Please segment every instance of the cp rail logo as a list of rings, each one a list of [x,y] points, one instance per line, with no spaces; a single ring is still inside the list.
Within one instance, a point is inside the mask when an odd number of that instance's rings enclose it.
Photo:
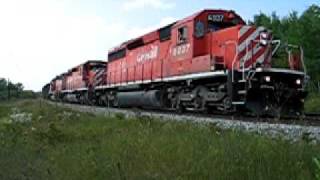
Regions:
[[[154,59],[158,56],[158,52],[159,48],[158,46],[152,46],[154,45],[150,46],[150,50],[148,50],[148,51],[138,55],[137,57],[137,61],[138,63],[142,63],[146,61],[148,61]]]

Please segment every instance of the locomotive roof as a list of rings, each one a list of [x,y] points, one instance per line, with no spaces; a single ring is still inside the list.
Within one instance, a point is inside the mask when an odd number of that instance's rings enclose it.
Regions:
[[[53,81],[60,80],[63,76],[63,74],[57,76],[53,79],[51,80]]]
[[[165,27],[172,25],[173,26],[178,26],[189,21],[191,21],[196,18],[200,15],[207,12],[218,13],[232,13],[243,22],[244,25],[245,23],[245,21],[237,14],[232,10],[214,9],[205,9],[198,12],[197,12],[192,15],[182,19],[175,22],[162,27],[148,33],[139,37],[131,39],[109,50],[108,54],[115,52],[119,50],[127,48],[127,47],[129,44],[141,39],[145,44],[146,42],[146,40],[150,39],[150,36],[156,36],[158,39],[158,32]]]
[[[86,62],[78,65],[70,69],[66,72],[61,75],[62,76],[64,76],[70,74],[70,73],[75,71],[80,67],[86,64],[106,64],[106,62],[102,60],[87,60]]]
[[[101,60],[89,60],[84,63],[82,64],[92,64],[90,63],[98,64],[102,64],[107,63],[105,61]]]
[[[102,60],[87,60],[86,62],[76,66],[68,70],[68,71],[56,76],[52,81],[54,81],[60,79],[61,79],[67,75],[68,75],[72,72],[79,68],[81,66],[85,64],[92,64],[90,63],[99,64],[106,64],[106,62]]]
[[[176,23],[177,26],[181,24],[185,23],[189,21],[191,21],[199,16],[204,13],[210,12],[215,13],[233,13],[236,17],[240,18],[243,22],[244,23],[245,23],[243,19],[237,14],[236,15],[235,11],[231,10],[215,9],[204,9],[204,10],[197,12],[192,15],[185,18],[181,20]]]

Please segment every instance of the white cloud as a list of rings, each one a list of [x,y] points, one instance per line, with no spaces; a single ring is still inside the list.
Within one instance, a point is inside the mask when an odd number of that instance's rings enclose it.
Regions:
[[[167,9],[171,9],[175,7],[175,3],[169,1],[159,0],[127,0],[123,5],[124,10],[128,11],[138,9],[150,7],[150,8],[159,9],[163,9],[163,10]]]
[[[89,59],[106,59],[107,50],[114,44],[123,38],[118,32],[123,32],[124,25],[111,23],[107,22],[99,16],[91,15],[84,15],[76,16],[65,14],[64,6],[54,1],[33,0],[25,1],[19,1],[15,0],[13,1],[0,2],[0,40],[0,77],[8,77],[13,81],[23,83],[27,89],[40,90],[42,85],[50,81],[54,76],[67,70],[72,67]]]
[[[66,71],[70,68],[83,62],[89,59],[106,59],[108,49],[126,40],[156,29],[174,21],[171,17],[165,18],[158,24],[147,27],[131,26],[127,25],[125,21],[117,22],[112,22],[94,14],[71,14],[62,1],[48,0],[11,0],[9,1],[0,1],[0,77],[9,78],[11,81],[23,83],[26,89],[40,90],[43,85],[48,82],[55,76]]]
[[[146,27],[136,27],[130,28],[128,34],[130,38],[132,38],[140,36],[152,31],[153,31],[160,28],[172,23],[176,21],[176,18],[170,17],[166,17],[162,19],[161,19],[159,24],[158,22],[158,24]]]

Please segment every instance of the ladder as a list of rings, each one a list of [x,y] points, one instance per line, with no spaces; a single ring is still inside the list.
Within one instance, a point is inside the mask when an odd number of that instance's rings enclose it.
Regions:
[[[228,76],[228,81],[232,81],[228,83],[229,85],[228,90],[229,88],[229,96],[231,97],[232,105],[238,106],[241,105],[245,105],[249,88],[251,85],[251,80],[255,73],[255,71],[253,70],[248,70],[248,72],[245,68],[245,62],[246,62],[248,58],[248,54],[249,50],[248,41],[246,41],[246,53],[244,58],[239,62],[240,66],[239,70],[236,70],[235,66],[237,61],[238,55],[238,49],[237,47],[236,54],[232,63],[231,77]]]
[[[249,80],[245,78],[242,78],[243,71],[234,71],[230,73],[232,73],[234,78],[231,87],[232,85],[231,90],[232,104],[235,105],[245,105],[248,91]]]

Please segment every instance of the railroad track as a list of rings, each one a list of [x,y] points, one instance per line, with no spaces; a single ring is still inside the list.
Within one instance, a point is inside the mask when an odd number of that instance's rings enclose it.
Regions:
[[[96,108],[102,110],[114,112],[125,113],[129,111],[133,112],[135,114],[140,114],[143,112],[151,114],[163,114],[175,116],[188,116],[194,118],[212,118],[224,120],[237,121],[256,123],[260,123],[281,124],[291,125],[314,126],[320,126],[320,113],[307,113],[303,116],[295,117],[283,117],[279,118],[271,117],[259,117],[252,115],[224,114],[220,112],[205,113],[201,112],[196,112],[188,111],[181,113],[179,113],[173,110],[157,110],[153,109],[131,108],[115,108],[109,107],[111,108],[100,106],[90,105],[68,104],[67,105],[89,108]],[[58,103],[62,104],[66,105],[66,103]],[[53,102],[49,101],[51,103],[57,103]]]
[[[123,114],[127,117],[134,117],[134,119],[149,117],[155,118],[159,120],[170,121],[180,121],[196,123],[212,124],[221,129],[243,131],[267,136],[271,138],[280,138],[294,142],[302,140],[315,144],[320,143],[320,119],[319,115],[315,113],[311,114],[306,114],[306,116],[302,118],[296,119],[289,118],[289,117],[278,120],[279,119],[265,117],[263,118],[259,118],[251,116],[228,115],[218,114],[201,114],[192,112],[188,112],[181,114],[170,111],[149,110],[133,108],[109,108],[103,107],[72,104],[68,104],[53,102],[48,102],[57,106],[61,106],[69,108],[76,111],[91,113],[109,116],[115,116],[119,113]]]
[[[283,117],[279,118],[269,117],[259,117],[251,115],[232,115],[224,114],[217,112],[210,113],[196,112],[187,111],[182,113],[178,113],[172,110],[161,110],[143,109],[133,108],[135,109],[129,108],[121,108],[119,109],[128,110],[141,111],[153,113],[162,113],[178,115],[183,115],[198,118],[196,117],[203,118],[214,118],[228,120],[236,121],[251,122],[272,123],[270,124],[281,124],[311,126],[319,126],[320,128],[320,113],[307,113],[303,116],[299,117]]]

